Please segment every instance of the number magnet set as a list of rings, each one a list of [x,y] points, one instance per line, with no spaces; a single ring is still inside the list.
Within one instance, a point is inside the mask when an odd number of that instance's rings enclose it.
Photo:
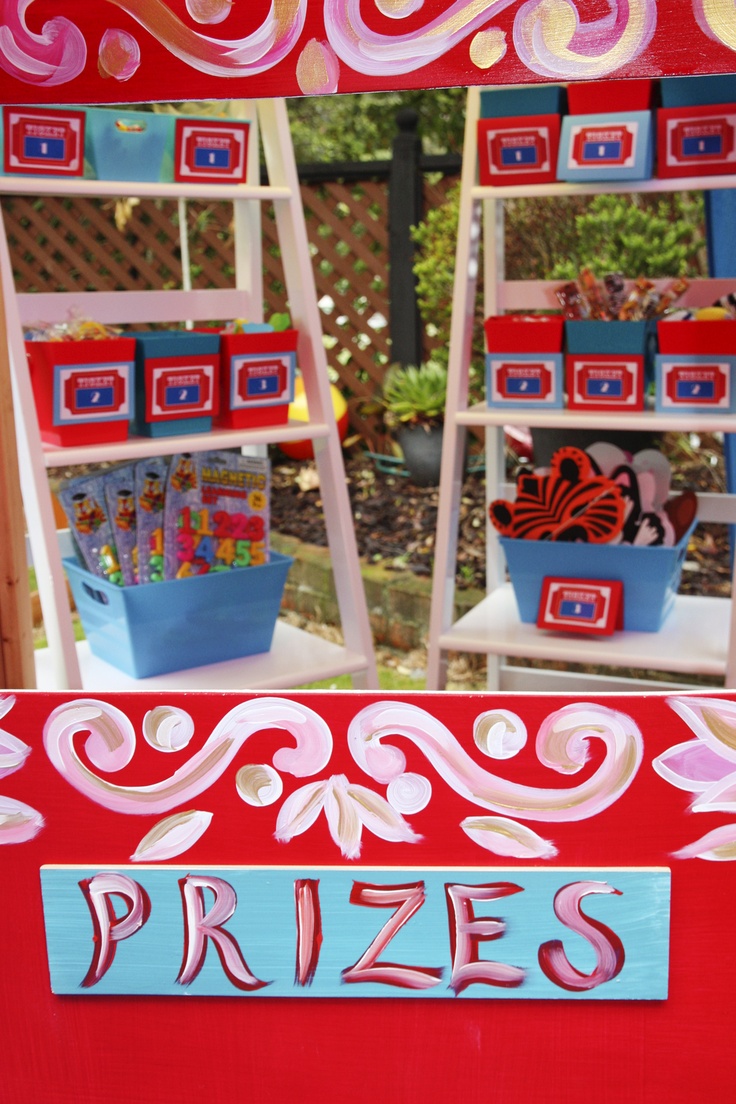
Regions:
[[[66,482],[58,491],[78,552],[78,559],[65,559],[65,568],[92,652],[137,678],[269,650],[291,558],[269,551],[270,468],[268,460],[227,452],[205,452],[144,460]]]
[[[553,454],[550,471],[524,471],[518,476],[516,501],[495,500],[489,507],[490,521],[499,532],[522,621],[566,631],[611,632],[621,624],[628,631],[658,631],[674,603],[689,538],[696,522],[697,500],[692,491],[670,498],[670,464],[657,449],[644,449],[632,457],[610,443],[600,442],[583,451],[575,447],[563,447]]]

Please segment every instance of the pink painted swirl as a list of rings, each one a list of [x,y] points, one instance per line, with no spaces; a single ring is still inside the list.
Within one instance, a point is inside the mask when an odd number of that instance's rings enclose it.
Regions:
[[[577,821],[596,815],[615,802],[631,784],[643,759],[643,736],[631,717],[603,705],[584,703],[567,705],[549,715],[542,723],[536,741],[537,755],[541,763],[562,774],[574,774],[585,765],[589,739],[601,740],[606,750],[604,759],[590,777],[575,787],[560,788],[532,787],[511,782],[482,768],[468,755],[451,731],[427,711],[409,703],[380,702],[365,707],[351,722],[348,732],[349,747],[357,764],[375,780],[387,784],[404,772],[406,761],[401,749],[383,742],[388,736],[402,736],[418,747],[448,785],[474,804],[495,812],[533,820],[553,822]],[[502,714],[502,710],[494,710],[494,719]]]
[[[313,710],[285,699],[265,697],[252,699],[236,706],[219,722],[201,748],[168,778],[146,786],[119,786],[101,777],[83,762],[75,747],[75,736],[86,733],[85,749],[89,760],[98,769],[109,773],[123,769],[132,760],[136,746],[136,735],[130,720],[121,710],[107,702],[90,699],[79,699],[58,707],[50,714],[44,729],[44,743],[49,759],[62,776],[77,790],[98,804],[120,813],[151,815],[169,811],[208,789],[226,770],[246,741],[254,733],[268,729],[282,729],[295,739],[296,746],[280,748],[273,757],[274,766],[300,778],[323,770],[331,758],[333,742],[329,726]],[[175,722],[191,727],[191,719],[183,711],[172,710]],[[160,723],[164,723],[165,707],[159,707]]]
[[[34,34],[27,28],[26,13],[33,0],[0,0],[0,67],[13,77],[28,84],[48,86],[60,85],[72,80],[82,72],[86,61],[87,51],[83,34],[71,21],[62,16],[55,17],[44,23],[40,34]]]
[[[242,77],[266,71],[284,59],[295,46],[303,30],[306,16],[307,0],[274,0],[263,22],[250,35],[231,40],[215,38],[198,33],[190,28],[161,0],[106,0],[111,4],[125,11],[171,53],[192,68],[216,77]]]

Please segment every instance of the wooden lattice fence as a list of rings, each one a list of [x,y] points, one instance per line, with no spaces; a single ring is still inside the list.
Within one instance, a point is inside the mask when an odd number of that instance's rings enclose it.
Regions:
[[[385,446],[380,421],[360,414],[363,403],[375,394],[391,356],[389,285],[388,173],[359,179],[321,179],[300,185],[328,359],[336,381],[348,400],[352,431],[361,434],[373,450]],[[78,197],[3,196],[2,205],[18,291],[137,290],[180,287],[182,278],[178,204],[172,200],[107,200]],[[235,278],[232,204],[221,201],[189,201],[186,208],[189,223],[191,279],[194,288],[233,287]],[[288,309],[283,270],[272,207],[262,205],[264,296],[265,314]],[[425,185],[425,206],[441,202],[455,176],[444,176]]]

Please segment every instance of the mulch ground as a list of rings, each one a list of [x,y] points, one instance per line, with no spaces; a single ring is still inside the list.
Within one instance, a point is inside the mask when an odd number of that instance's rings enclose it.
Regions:
[[[368,562],[380,562],[389,569],[408,570],[419,576],[431,577],[438,501],[438,487],[416,487],[407,476],[386,470],[365,452],[351,450],[344,459],[359,552]],[[315,545],[326,545],[320,490],[314,463],[289,461],[273,450],[271,521],[274,530]],[[716,435],[667,434],[661,445],[673,464],[673,485],[678,489],[690,489],[700,493],[726,490],[721,440]],[[457,587],[485,587],[485,480],[482,472],[467,475],[462,488],[457,564]],[[700,525],[691,541],[681,591],[718,596],[730,594],[730,568],[727,526]],[[523,458],[509,456],[510,473],[513,477]]]

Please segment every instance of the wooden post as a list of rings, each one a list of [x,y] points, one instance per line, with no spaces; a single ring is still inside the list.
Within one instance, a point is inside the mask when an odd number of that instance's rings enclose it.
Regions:
[[[24,536],[25,527],[19,480],[8,346],[4,302],[4,291],[0,282],[0,510],[0,687],[32,690],[36,687],[32,633],[32,619]]]
[[[416,299],[416,282],[413,270],[415,248],[411,236],[411,227],[419,222],[422,216],[421,140],[417,132],[418,114],[412,109],[407,108],[399,111],[396,117],[399,132],[393,141],[389,193],[389,230],[390,262],[389,284],[390,298],[390,329],[392,345],[392,360],[404,364],[419,364],[422,358],[422,326]]]

